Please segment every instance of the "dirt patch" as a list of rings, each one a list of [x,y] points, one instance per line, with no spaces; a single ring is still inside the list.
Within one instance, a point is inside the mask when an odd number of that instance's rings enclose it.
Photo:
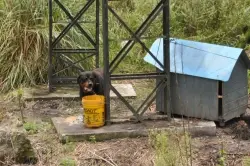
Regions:
[[[232,128],[232,134],[234,134],[236,138],[238,138],[244,140],[249,140],[250,138],[250,130],[248,124],[243,120],[239,120],[239,121],[233,124],[231,128]]]
[[[80,165],[98,165],[102,164],[107,165],[116,165],[131,166],[146,165],[144,166],[152,165],[153,158],[153,154],[151,153],[147,138],[139,138],[135,139],[125,139],[115,140],[99,143],[81,143],[77,145],[74,154],[77,159],[78,160]]]
[[[226,165],[235,166],[241,165],[243,158],[247,156],[248,157],[250,153],[250,142],[245,140],[235,139],[234,140],[234,136],[230,135],[229,135],[222,130],[224,129],[219,129],[217,136],[218,137],[208,137],[196,138],[192,140],[193,144],[193,152],[194,163],[201,166],[208,166],[217,165],[219,162],[220,157],[220,153],[222,150],[226,152],[225,153],[224,157],[226,162]]]

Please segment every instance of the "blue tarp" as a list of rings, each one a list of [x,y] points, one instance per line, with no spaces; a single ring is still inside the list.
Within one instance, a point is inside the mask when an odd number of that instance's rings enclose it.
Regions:
[[[179,39],[175,39],[171,38],[170,41],[170,71],[173,73],[183,74],[200,77],[211,79],[224,81],[224,82],[228,81],[235,65],[243,50],[243,49],[211,44],[192,41]],[[153,44],[150,49],[150,50],[157,58],[163,64],[163,39],[159,37]],[[161,70],[163,70],[154,59],[148,54],[144,58],[145,61],[153,65]]]

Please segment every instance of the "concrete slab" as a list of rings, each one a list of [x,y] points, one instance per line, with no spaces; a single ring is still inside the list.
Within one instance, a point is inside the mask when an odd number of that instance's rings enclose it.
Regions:
[[[47,86],[43,85],[39,86],[38,86],[31,88],[24,88],[24,99],[28,101],[33,100],[47,100],[66,99],[72,99],[79,98],[79,93],[78,88],[77,86],[69,87],[57,87],[57,88],[54,92],[50,93],[49,94]],[[119,93],[124,97],[136,97],[136,93],[132,85],[130,84],[113,84],[114,88],[116,88]],[[113,98],[117,97],[111,90],[110,95]]]
[[[141,123],[135,123],[129,122],[125,123],[115,123],[111,125],[93,129],[87,128],[83,125],[83,120],[82,116],[71,116],[66,118],[62,117],[58,117],[52,118],[52,121],[58,134],[60,139],[62,142],[69,141],[80,141],[87,140],[94,136],[97,141],[109,140],[109,139],[130,137],[147,136],[149,131],[153,129],[158,130],[165,130],[183,132],[184,129],[190,132],[192,136],[216,136],[216,126],[214,122],[210,121],[190,121],[187,124],[187,120],[179,119],[174,119],[170,122],[163,120],[146,120]],[[183,126],[184,123],[184,128]]]

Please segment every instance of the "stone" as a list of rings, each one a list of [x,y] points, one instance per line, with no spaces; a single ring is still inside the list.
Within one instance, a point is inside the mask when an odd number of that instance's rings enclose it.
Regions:
[[[64,143],[68,141],[78,141],[89,140],[90,136],[95,136],[96,141],[102,141],[112,139],[124,138],[129,137],[133,137],[148,136],[149,131],[153,130],[172,131],[184,132],[183,123],[183,119],[178,119],[174,118],[171,122],[169,122],[160,118],[157,121],[157,117],[155,117],[155,120],[145,120],[141,123],[136,123],[124,121],[123,123],[121,119],[118,123],[116,123],[98,128],[93,128],[95,129],[85,127],[82,116],[72,116],[68,117],[52,117],[52,121],[59,136],[60,141]],[[216,124],[212,121],[199,121],[188,125],[187,120],[185,122],[185,128],[193,137],[208,136],[216,136]]]
[[[37,161],[34,151],[32,147],[29,139],[27,138],[25,133],[18,131],[13,131],[9,132],[5,130],[0,130],[0,161],[3,162],[4,162],[6,158],[9,158],[19,164],[35,164]]]

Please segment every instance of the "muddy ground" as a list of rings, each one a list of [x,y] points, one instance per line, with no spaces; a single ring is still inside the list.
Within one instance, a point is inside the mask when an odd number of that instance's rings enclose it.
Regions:
[[[0,127],[3,128],[21,130],[26,129],[26,131],[38,158],[36,165],[40,166],[69,165],[97,165],[140,166],[152,166],[156,164],[156,152],[149,142],[149,137],[137,138],[131,139],[133,138],[118,139],[102,142],[87,141],[85,142],[60,144],[56,132],[51,122],[52,117],[75,115],[79,115],[82,110],[79,101],[66,101],[62,100],[46,101],[37,101],[25,102],[25,108],[23,109],[26,125],[23,126],[21,122],[19,106],[17,100],[6,100],[0,99]],[[243,165],[243,160],[245,165],[250,165],[250,137],[249,126],[250,118],[246,117],[243,119],[238,118],[231,121],[223,128],[217,127],[217,135],[214,137],[199,137],[191,139],[191,157],[192,165],[199,166],[209,166],[218,165],[219,161],[225,160],[226,165],[233,166]],[[129,111],[124,111],[124,106],[117,101],[112,101],[111,104],[112,109],[124,115],[131,115]],[[0,163],[4,165],[14,165],[13,161],[9,160],[4,163]],[[153,104],[149,111],[155,108]],[[222,152],[226,153],[223,155],[218,155]],[[182,165],[191,165],[189,161],[189,164],[185,163]],[[129,99],[132,101],[135,99]]]

